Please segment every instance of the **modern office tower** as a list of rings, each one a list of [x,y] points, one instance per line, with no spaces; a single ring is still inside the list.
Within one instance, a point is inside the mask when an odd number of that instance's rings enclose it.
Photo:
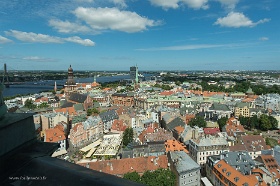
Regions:
[[[133,66],[131,67],[130,68],[130,79],[131,79],[133,83],[137,84],[138,82],[138,67],[137,66]]]

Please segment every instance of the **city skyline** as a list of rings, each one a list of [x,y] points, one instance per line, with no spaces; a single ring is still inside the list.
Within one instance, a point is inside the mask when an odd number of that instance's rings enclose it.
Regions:
[[[3,0],[0,4],[0,65],[7,64],[12,70],[66,70],[71,63],[74,70],[129,70],[130,66],[138,65],[139,70],[279,70],[280,48],[279,15],[277,10],[280,4],[278,0],[265,0],[261,2],[234,0],[106,0],[62,0],[58,2],[45,0],[35,1]]]

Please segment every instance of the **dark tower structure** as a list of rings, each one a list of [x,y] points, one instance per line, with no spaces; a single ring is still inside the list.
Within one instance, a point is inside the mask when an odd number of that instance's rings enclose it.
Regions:
[[[4,67],[4,72],[2,82],[5,86],[7,89],[9,86],[9,78],[8,77],[7,66],[5,62]]]
[[[74,80],[74,76],[72,66],[71,68],[71,64],[70,67],[68,69],[68,77],[67,81],[64,86],[65,88],[65,94],[68,95],[72,92],[75,92],[76,90],[77,85],[76,84]]]

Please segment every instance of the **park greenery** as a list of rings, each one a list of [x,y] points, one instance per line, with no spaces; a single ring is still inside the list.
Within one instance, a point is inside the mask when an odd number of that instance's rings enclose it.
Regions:
[[[135,172],[126,173],[124,176],[124,178],[132,181],[144,184],[150,186],[174,186],[176,182],[176,177],[174,173],[170,170],[168,169],[164,169],[160,168],[152,172],[150,171],[145,171],[143,175],[141,177],[137,172],[133,171]]]
[[[257,115],[251,116],[253,117],[248,117],[240,116],[239,119],[240,123],[244,126],[244,128],[251,130],[255,129],[263,131],[272,130],[277,129],[278,127],[278,122],[276,118],[275,117],[264,114],[263,114],[259,116],[261,117],[257,117]]]
[[[278,145],[278,141],[275,139],[267,137],[268,138],[265,138],[266,145],[268,145],[273,148]]]
[[[190,120],[188,124],[192,127],[197,126],[203,128],[205,128],[207,124],[207,123],[202,116],[197,115],[192,119]]]
[[[94,108],[88,108],[87,111],[87,116],[90,116],[94,114],[99,114],[100,113],[98,109]]]
[[[245,93],[249,88],[252,88],[253,92],[257,95],[259,95],[271,93],[276,93],[280,94],[280,86],[275,85],[268,87],[264,85],[251,83],[250,80],[239,79],[229,78],[202,77],[194,76],[195,77],[188,76],[190,77],[174,76],[173,76],[168,75],[164,76],[163,81],[168,82],[175,82],[176,85],[179,85],[184,82],[189,82],[193,83],[194,82],[201,86],[203,91],[220,92],[232,93],[233,92],[241,92]],[[222,84],[226,81],[234,81],[235,83],[236,84],[232,86],[227,88]],[[209,81],[214,81],[218,83],[216,84],[208,84]]]
[[[217,122],[219,126],[220,131],[222,131],[223,128],[226,124],[228,120],[228,117],[222,117],[218,119]]]
[[[126,146],[133,141],[133,129],[129,127],[128,129],[127,127],[123,133],[123,146],[125,147]]]

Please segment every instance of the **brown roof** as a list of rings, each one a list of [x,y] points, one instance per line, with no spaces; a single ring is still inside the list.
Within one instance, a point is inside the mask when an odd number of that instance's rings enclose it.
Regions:
[[[103,161],[91,162],[89,164],[89,168],[97,171],[107,173],[113,175],[122,176],[126,173],[135,171],[140,174],[145,172],[146,171],[153,171],[158,169],[161,168],[167,169],[168,167],[168,159],[166,155],[162,155],[157,157],[153,156],[145,157],[134,158],[116,159]],[[80,163],[80,165],[86,166],[85,165],[87,164]]]
[[[65,135],[64,134],[64,129],[62,125],[57,125],[56,127],[48,129],[45,130],[45,142],[50,142],[55,143],[66,139]]]
[[[274,178],[278,178],[276,179],[280,178],[280,173],[277,171],[280,170],[280,167],[275,159],[272,155],[261,155],[258,157],[260,157],[262,161],[265,165],[266,167],[269,171],[274,177]]]
[[[128,127],[124,124],[123,120],[114,120],[111,128],[112,130],[123,131]]]
[[[244,175],[240,172],[234,168],[232,167],[223,160],[220,160],[219,162],[214,165],[214,169],[217,170],[218,173],[215,174],[219,174],[226,179],[235,185],[240,185],[240,186],[246,183],[249,185],[247,186],[253,186],[258,185],[258,181],[256,177],[254,176],[246,176]]]
[[[233,117],[231,118],[229,118],[227,122],[227,126],[226,124],[225,128],[228,136],[234,136],[234,133],[237,132],[245,132],[245,130],[243,126],[242,126],[238,120]]]
[[[185,148],[187,147],[183,144],[174,139],[172,140],[167,140],[165,143],[166,152],[173,151],[171,152],[176,151],[185,151],[188,155],[189,151]]]
[[[77,115],[77,114],[74,107],[68,107],[64,108],[60,108],[55,110],[55,112],[57,112],[58,114],[58,112],[66,114],[68,111],[68,114],[73,115]]]
[[[180,126],[178,126],[174,128],[177,132],[179,134],[180,134],[184,131],[184,127]]]
[[[243,135],[245,136],[241,136],[241,139],[246,147],[247,150],[250,151],[255,151],[268,150],[268,148],[265,141],[263,137],[259,135]]]
[[[175,93],[172,91],[164,91],[159,94],[161,95],[169,96]]]

